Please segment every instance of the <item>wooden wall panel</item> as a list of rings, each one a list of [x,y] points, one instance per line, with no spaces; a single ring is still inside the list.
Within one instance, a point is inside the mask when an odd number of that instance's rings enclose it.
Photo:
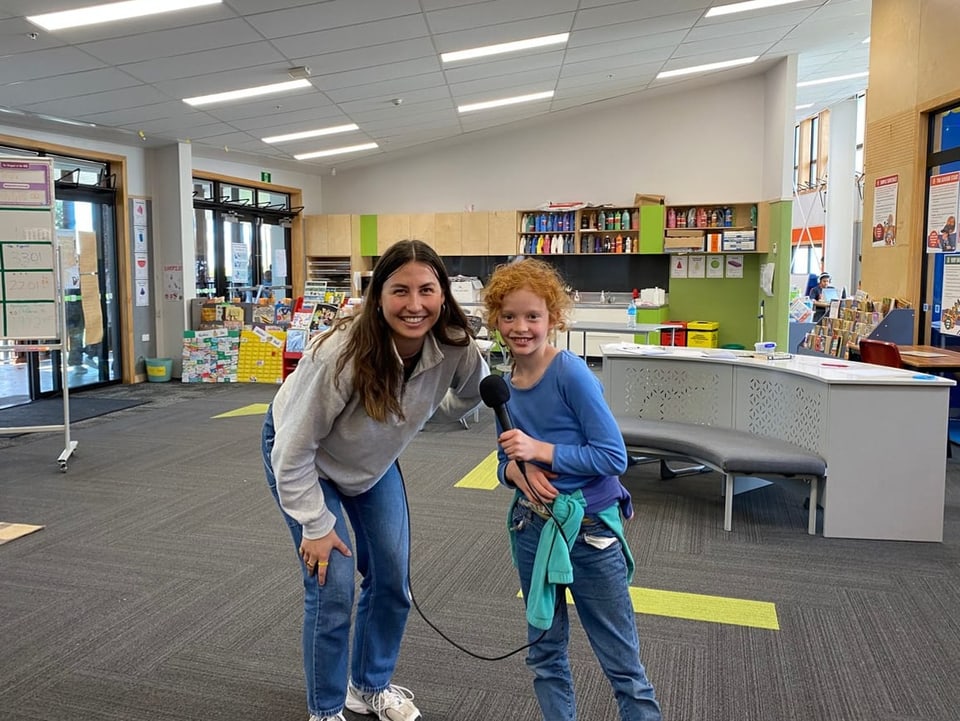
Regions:
[[[960,101],[960,45],[953,39],[960,24],[960,3],[955,0],[873,0],[871,17],[870,82],[866,105],[865,160],[861,278],[862,288],[873,296],[902,296],[916,306],[920,305],[920,276],[925,249],[924,236],[927,136],[929,113],[940,107]],[[872,226],[874,203],[874,184],[877,178],[895,174],[899,176],[896,246],[873,248],[872,243]]]
[[[436,234],[435,229],[435,213],[419,213],[410,215],[410,225],[409,238],[421,240],[429,245],[434,246]]]
[[[463,212],[461,216],[461,250],[464,255],[487,255],[489,231],[488,224],[488,213],[481,211]]]

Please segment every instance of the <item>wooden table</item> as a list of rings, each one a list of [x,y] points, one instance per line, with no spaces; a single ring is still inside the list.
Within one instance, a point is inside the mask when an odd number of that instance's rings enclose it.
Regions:
[[[902,363],[905,368],[936,373],[960,371],[960,352],[955,351],[935,346],[923,345],[898,345]],[[915,353],[923,355],[913,355]]]

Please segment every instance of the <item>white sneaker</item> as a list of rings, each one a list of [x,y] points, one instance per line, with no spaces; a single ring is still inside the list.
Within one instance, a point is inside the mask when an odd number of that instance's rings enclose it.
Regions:
[[[342,713],[336,713],[338,714],[325,716],[321,717],[316,715],[311,715],[308,721],[346,721]]]
[[[351,681],[348,685],[345,707],[353,712],[363,714],[376,714],[379,719],[387,721],[415,721],[421,718],[421,713],[412,702],[414,695],[407,688],[391,685],[379,692],[373,693],[364,693],[355,688]]]

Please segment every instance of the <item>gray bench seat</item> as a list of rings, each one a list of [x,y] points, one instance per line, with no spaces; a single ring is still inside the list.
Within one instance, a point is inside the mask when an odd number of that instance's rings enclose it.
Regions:
[[[798,478],[810,481],[808,533],[816,534],[816,522],[818,483],[826,477],[826,462],[817,454],[792,443],[737,430],[696,424],[649,420],[618,415],[617,420],[627,448],[645,455],[665,459],[686,459],[705,465],[725,476],[725,491],[724,530],[731,530],[735,476],[777,476]]]

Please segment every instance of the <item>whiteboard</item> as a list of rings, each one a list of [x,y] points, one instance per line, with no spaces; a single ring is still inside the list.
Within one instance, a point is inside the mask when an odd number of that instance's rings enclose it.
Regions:
[[[0,324],[0,337],[9,339],[26,340],[58,339],[60,334],[57,311],[57,287],[54,263],[54,251],[52,241],[0,240]]]

